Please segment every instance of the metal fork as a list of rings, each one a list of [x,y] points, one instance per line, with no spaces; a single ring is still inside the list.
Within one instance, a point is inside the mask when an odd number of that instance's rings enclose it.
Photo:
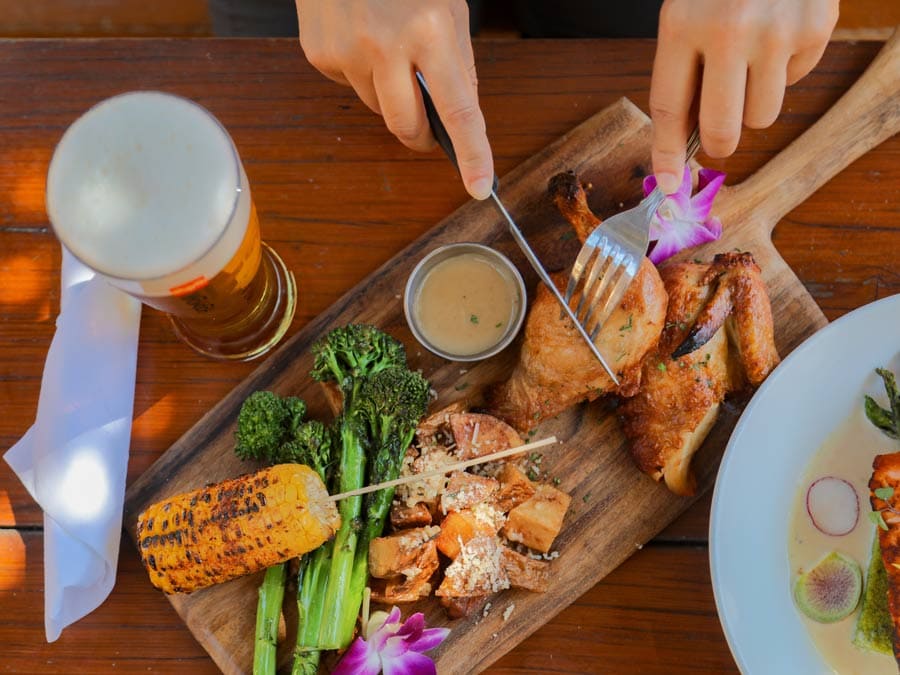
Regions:
[[[605,220],[588,236],[572,268],[564,299],[569,304],[578,287],[582,284],[582,291],[575,312],[578,320],[588,332],[591,341],[595,340],[601,328],[611,313],[617,306],[637,272],[648,248],[650,224],[654,215],[666,196],[658,186],[635,207]],[[690,161],[700,146],[699,127],[695,127],[687,142],[686,161]],[[584,273],[593,259],[585,278]]]

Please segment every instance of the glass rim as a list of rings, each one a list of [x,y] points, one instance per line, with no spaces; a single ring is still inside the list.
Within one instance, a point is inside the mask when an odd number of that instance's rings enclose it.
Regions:
[[[60,243],[71,255],[88,268],[110,279],[123,282],[148,282],[161,281],[186,269],[213,250],[225,234],[237,211],[245,186],[242,181],[243,173],[241,161],[235,143],[225,127],[206,107],[182,95],[158,90],[141,89],[122,92],[103,99],[95,103],[82,113],[69,125],[56,145],[47,170],[47,178],[45,192],[45,208],[51,228]],[[58,150],[77,123],[99,108],[122,98],[145,94],[149,94],[180,101],[200,111],[217,126],[230,148],[235,172],[235,182],[234,199],[220,232],[205,250],[190,263],[161,275],[124,277],[117,274],[112,274],[85,260],[74,251],[55,225],[50,205],[49,178]]]

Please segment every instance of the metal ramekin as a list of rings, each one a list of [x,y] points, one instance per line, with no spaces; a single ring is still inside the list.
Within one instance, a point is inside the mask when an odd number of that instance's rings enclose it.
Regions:
[[[525,285],[522,277],[515,265],[503,254],[487,246],[477,243],[466,242],[446,245],[433,250],[418,263],[408,278],[404,295],[404,311],[407,322],[414,336],[420,344],[433,353],[450,361],[471,362],[482,360],[493,356],[510,344],[521,328],[526,314],[527,296]],[[495,262],[499,267],[508,271],[515,285],[517,292],[517,314],[499,341],[488,349],[475,354],[463,355],[449,353],[433,345],[423,334],[416,322],[414,309],[419,290],[424,279],[434,266],[445,260],[465,253],[476,253]]]

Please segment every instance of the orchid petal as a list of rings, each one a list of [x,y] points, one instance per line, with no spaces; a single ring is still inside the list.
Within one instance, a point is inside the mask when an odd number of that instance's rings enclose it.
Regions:
[[[698,172],[698,182],[697,191],[701,192],[712,182],[720,178],[719,186],[724,181],[726,174],[717,170],[706,168],[701,168]]]
[[[702,183],[698,183],[698,191],[690,200],[693,211],[693,218],[699,221],[705,220],[711,209],[713,201],[715,197],[725,180],[725,173],[708,170],[703,170],[701,173],[707,172]],[[709,173],[718,174],[710,176]]]
[[[366,639],[371,639],[377,631],[383,627],[387,621],[389,614],[381,609],[371,613],[371,614],[363,632]]]
[[[423,652],[434,648],[441,644],[447,637],[450,633],[450,629],[443,627],[436,627],[423,630],[420,636],[414,641],[408,643],[409,649],[418,652]]]
[[[357,638],[350,647],[333,670],[331,675],[378,675],[382,669],[382,662],[377,649],[361,638]]]
[[[417,638],[425,628],[425,621],[424,614],[418,612],[407,618],[407,619],[397,632],[397,635],[410,637]]]
[[[716,219],[712,219],[709,223],[709,227],[704,224],[697,225],[692,223],[677,223],[659,238],[648,256],[654,264],[658,264],[686,248],[717,240],[721,234],[721,223]]]
[[[437,672],[435,664],[430,658],[422,654],[411,651],[403,655],[392,659],[384,659],[383,670],[384,675],[436,675]]]
[[[657,182],[656,178],[654,174],[650,174],[645,176],[642,183],[643,192],[645,197],[649,195],[657,186]]]

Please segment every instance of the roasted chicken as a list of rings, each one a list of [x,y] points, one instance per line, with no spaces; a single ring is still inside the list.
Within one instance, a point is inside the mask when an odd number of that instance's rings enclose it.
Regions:
[[[872,509],[881,513],[887,529],[877,528],[882,559],[887,573],[888,597],[888,607],[893,623],[893,649],[895,658],[900,665],[900,452],[875,456],[873,471],[869,484],[870,492],[870,501]],[[893,494],[886,500],[880,499],[874,492],[880,488],[893,488]]]
[[[717,255],[711,264],[679,263],[663,266],[660,271],[669,298],[665,326],[656,351],[644,362],[639,392],[620,407],[624,431],[630,442],[632,454],[640,469],[665,484],[675,493],[689,495],[695,492],[695,480],[690,468],[691,459],[713,426],[721,403],[726,395],[750,385],[757,386],[780,361],[774,344],[771,308],[760,271],[750,253],[732,253]]]
[[[490,389],[486,394],[489,412],[505,420],[522,433],[578,402],[594,400],[601,395],[614,392],[624,396],[634,395],[640,383],[642,361],[655,346],[663,329],[666,309],[666,293],[656,267],[645,257],[638,272],[618,306],[603,325],[596,340],[597,346],[617,375],[621,385],[616,387],[568,318],[562,316],[556,300],[547,287],[539,286],[527,319],[519,360],[509,380]],[[582,243],[601,221],[590,211],[583,186],[572,172],[554,176],[549,183],[550,195],[561,212],[573,226]],[[563,290],[568,275],[562,273],[553,276],[558,287]],[[573,308],[578,299],[577,295],[573,300]]]

